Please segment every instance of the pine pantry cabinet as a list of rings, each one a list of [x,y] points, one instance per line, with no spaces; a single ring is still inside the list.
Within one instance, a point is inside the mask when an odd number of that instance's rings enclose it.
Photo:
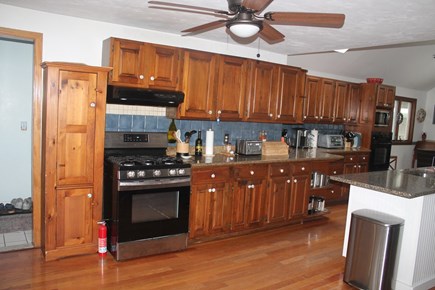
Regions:
[[[43,128],[43,167],[42,186],[43,190],[42,249],[46,260],[52,260],[68,256],[90,253],[95,253],[97,249],[97,222],[101,219],[102,209],[102,184],[106,93],[108,68],[94,67],[77,64],[48,62],[42,64],[44,71]]]

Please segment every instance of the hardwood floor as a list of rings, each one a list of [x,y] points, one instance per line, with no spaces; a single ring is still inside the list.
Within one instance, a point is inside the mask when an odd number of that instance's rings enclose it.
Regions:
[[[40,249],[25,250],[0,254],[0,289],[311,289],[354,289],[342,281],[345,261],[341,255],[346,213],[346,205],[330,207],[330,213],[326,222],[310,222],[301,227],[285,227],[258,233],[222,240],[193,245],[183,252],[165,254],[122,262],[117,262],[109,255],[101,260],[97,254],[70,258],[44,263]]]

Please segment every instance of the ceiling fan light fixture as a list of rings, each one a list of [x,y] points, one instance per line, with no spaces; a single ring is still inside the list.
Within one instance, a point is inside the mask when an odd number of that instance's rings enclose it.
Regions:
[[[344,54],[345,53],[350,49],[347,48],[345,49],[341,49],[333,50],[336,52]]]
[[[230,31],[237,36],[243,38],[248,38],[253,36],[259,32],[260,30],[260,26],[255,23],[232,23],[229,27]]]

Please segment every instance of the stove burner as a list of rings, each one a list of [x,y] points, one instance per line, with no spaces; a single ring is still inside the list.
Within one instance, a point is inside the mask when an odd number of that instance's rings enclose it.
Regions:
[[[147,159],[142,161],[142,165],[151,166],[151,165],[155,165],[155,161],[153,160]]]
[[[127,160],[125,161],[121,161],[120,164],[121,166],[125,166],[128,167],[138,165],[139,163],[133,160]]]

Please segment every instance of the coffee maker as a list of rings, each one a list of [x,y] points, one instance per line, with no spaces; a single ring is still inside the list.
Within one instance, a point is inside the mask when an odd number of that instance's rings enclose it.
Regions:
[[[291,142],[291,146],[297,148],[307,148],[308,144],[307,145],[309,130],[302,128],[293,128],[291,132],[291,138],[290,136]]]

